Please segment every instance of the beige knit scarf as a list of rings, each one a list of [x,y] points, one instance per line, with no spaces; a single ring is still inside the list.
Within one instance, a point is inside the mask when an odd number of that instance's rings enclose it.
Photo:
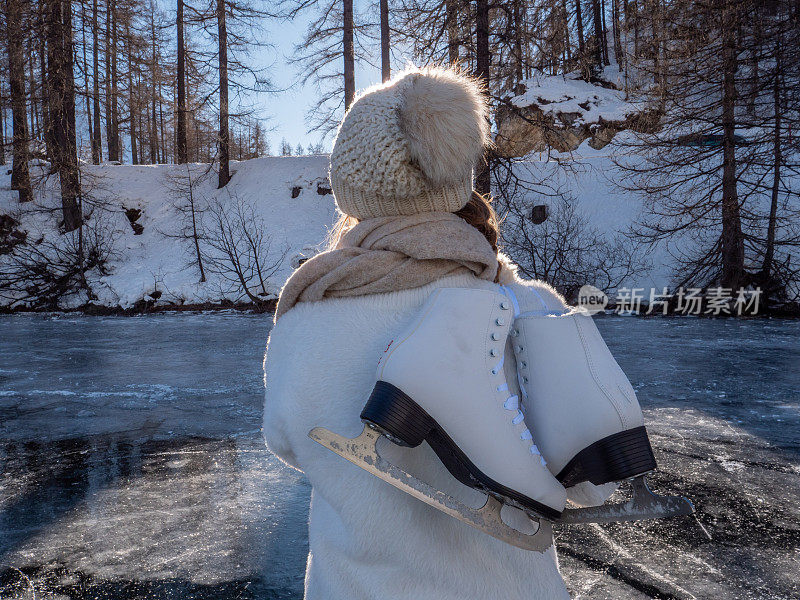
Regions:
[[[482,279],[494,281],[499,269],[498,257],[485,237],[475,228],[453,213],[429,212],[408,216],[371,218],[363,220],[343,234],[335,249],[320,254],[308,260],[294,272],[283,287],[276,309],[275,321],[298,302],[320,301],[325,298],[337,298],[389,292],[420,287],[447,276],[469,272]]]

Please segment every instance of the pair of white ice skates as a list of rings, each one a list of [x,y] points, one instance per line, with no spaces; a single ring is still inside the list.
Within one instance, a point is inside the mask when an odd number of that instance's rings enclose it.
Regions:
[[[522,548],[544,552],[552,543],[552,523],[578,523],[644,519],[690,514],[693,506],[685,498],[656,496],[648,490],[643,477],[656,466],[635,392],[608,350],[590,316],[582,311],[549,311],[543,300],[540,308],[521,307],[511,288],[499,286],[497,291],[445,287],[434,292],[407,329],[391,341],[379,363],[377,382],[361,416],[366,428],[358,438],[348,439],[318,427],[309,433],[310,437],[357,465],[423,501],[495,537]],[[414,447],[426,441],[452,475],[462,483],[487,493],[487,503],[480,509],[472,509],[383,459],[375,448],[381,434],[400,445]],[[633,496],[628,502],[592,508],[565,509],[567,488],[585,481],[598,485],[633,478]],[[540,522],[536,534],[526,534],[506,524],[499,515],[503,503],[518,507]],[[509,340],[515,354],[520,395],[510,393],[503,357]]]

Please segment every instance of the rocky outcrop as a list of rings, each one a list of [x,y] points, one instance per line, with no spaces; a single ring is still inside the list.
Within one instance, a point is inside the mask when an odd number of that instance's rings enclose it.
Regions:
[[[561,152],[575,151],[586,139],[592,148],[600,149],[610,143],[618,132],[628,129],[642,133],[656,131],[661,116],[655,111],[625,101],[621,92],[608,82],[598,85],[579,80],[576,76],[558,77],[549,76],[525,83],[521,94],[509,99],[497,109],[495,117],[497,128],[495,139],[496,153],[505,158],[521,157],[533,152],[542,152],[551,149]]]

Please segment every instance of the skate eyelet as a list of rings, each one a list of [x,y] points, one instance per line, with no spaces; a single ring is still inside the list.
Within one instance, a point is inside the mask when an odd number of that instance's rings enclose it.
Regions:
[[[490,355],[490,356],[494,357],[498,354],[496,349],[492,348],[489,353]]]
[[[492,375],[497,375],[498,373],[499,372],[495,369],[492,369],[491,371]]]
[[[523,377],[523,381],[524,383],[528,383],[529,379],[527,377]]]
[[[511,336],[513,337],[517,337],[519,332],[515,329],[512,329],[510,333]]]
[[[491,339],[495,341],[497,341],[500,339],[500,335],[498,333],[494,332],[491,335]]]
[[[521,346],[519,346],[518,345],[517,350],[519,353],[523,352],[524,348]]]
[[[521,368],[526,368],[527,366],[527,362],[523,361],[521,363]]]
[[[505,323],[505,321],[501,318],[497,318],[496,320],[496,324],[499,326],[503,326]]]
[[[506,302],[504,301],[500,303],[500,308],[504,310],[505,310],[509,309],[509,304]]]

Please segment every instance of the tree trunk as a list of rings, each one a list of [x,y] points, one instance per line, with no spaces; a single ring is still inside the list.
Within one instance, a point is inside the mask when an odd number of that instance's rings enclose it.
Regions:
[[[93,125],[90,87],[89,80],[89,71],[86,48],[88,43],[86,29],[86,11],[85,4],[81,2],[81,23],[82,45],[82,69],[84,76],[84,82],[86,110],[88,129],[89,135],[90,149],[94,147],[94,141],[95,135]]]
[[[582,16],[582,11],[581,4],[582,0],[575,0],[576,10],[576,25],[578,36],[579,52],[583,57],[585,50],[584,27]]]
[[[381,41],[382,81],[385,82],[391,78],[390,55],[390,37],[388,0],[380,0],[380,21]]]
[[[161,77],[158,80],[158,94],[157,92],[159,111],[159,119],[160,149],[161,159],[164,163],[168,162],[166,127],[165,123],[163,101],[163,97],[161,89]]]
[[[598,69],[602,68],[603,62],[603,47],[602,45],[604,37],[602,22],[602,15],[600,3],[600,0],[592,0],[594,32],[594,44],[592,49],[593,53],[593,66]]]
[[[660,44],[661,30],[660,23],[661,17],[660,10],[661,0],[655,0],[655,5],[652,14],[652,23],[651,27],[652,33],[653,75],[653,80],[656,85],[660,85],[662,80],[661,72],[663,67],[660,58],[661,42]],[[662,90],[661,95],[665,92]]]
[[[522,0],[513,0],[514,37],[514,50],[515,84],[520,84],[523,79],[523,63],[522,48],[524,32],[522,21],[520,4]],[[516,88],[514,93],[517,93]]]
[[[606,9],[605,0],[600,0],[601,14],[602,35],[601,44],[603,60],[603,64],[606,66],[610,65],[607,35],[606,14]]]
[[[118,28],[117,26],[118,20],[116,8],[116,0],[111,0],[112,20],[112,26],[111,31],[112,35],[111,74],[111,108],[113,132],[114,150],[114,157],[110,159],[122,162],[124,159],[120,136],[119,125],[120,121],[118,103],[119,103],[118,76]]]
[[[0,165],[6,165],[5,146],[5,118],[4,109],[5,111],[4,99],[2,93],[2,85],[0,82]]]
[[[25,80],[23,50],[23,0],[7,0],[6,11],[6,24],[8,43],[9,75],[12,112],[12,166],[11,189],[19,191],[19,202],[26,202],[33,199],[28,163],[29,155],[25,89]]]
[[[457,0],[445,0],[446,22],[446,28],[448,36],[448,61],[450,65],[456,65],[459,60],[459,54],[458,13]]]
[[[736,27],[735,7],[730,5],[736,0],[726,0],[723,10],[722,35],[722,114],[723,136],[722,213],[722,263],[721,286],[735,290],[740,287],[744,273],[744,247],[736,178],[735,127],[736,90],[735,81],[737,66]]]
[[[183,164],[188,161],[187,149],[186,95],[185,85],[186,81],[185,60],[184,19],[184,9],[183,0],[177,0],[177,114],[176,137],[176,163]]]
[[[47,71],[46,60],[46,20],[45,15],[47,11],[45,4],[45,0],[40,0],[40,18],[38,24],[42,33],[40,37],[39,50],[39,62],[41,77],[41,83],[40,88],[42,97],[41,108],[41,120],[43,137],[45,142],[46,155],[51,158],[55,153],[55,144],[53,138],[53,130],[50,117],[49,104],[46,97],[46,75]]]
[[[776,44],[775,55],[776,59],[773,89],[774,130],[773,139],[773,180],[771,192],[771,199],[766,242],[764,257],[761,270],[764,276],[770,276],[774,255],[777,215],[781,177],[782,153],[782,133],[781,129],[782,125],[781,90],[780,80],[781,74],[781,46],[780,37]]]
[[[102,159],[102,142],[100,112],[99,71],[99,40],[98,17],[98,7],[97,0],[93,0],[92,11],[93,64],[93,85],[92,96],[94,111],[93,117],[94,121],[94,135],[92,149],[92,162],[97,165]]]
[[[106,25],[106,126],[108,157],[109,161],[120,161],[117,104],[117,63],[116,4],[115,0],[109,0],[107,7]]]
[[[614,50],[615,61],[620,69],[622,68],[623,62],[623,55],[621,42],[620,21],[619,0],[612,0],[613,26]]]
[[[157,126],[157,115],[156,80],[158,76],[158,57],[156,45],[156,39],[155,16],[154,11],[150,14],[151,38],[151,77],[152,77],[150,90],[151,92],[151,109],[152,113],[149,117],[150,123],[149,133],[150,139],[149,143],[150,147],[150,158],[151,164],[157,164],[159,161],[159,152]]]
[[[65,232],[72,231],[80,227],[82,222],[79,204],[79,179],[75,123],[75,96],[74,92],[72,40],[72,17],[70,0],[48,0],[47,34],[48,44],[48,96],[55,153],[53,157],[54,166],[59,174],[61,188],[62,208]]]
[[[344,71],[344,88],[345,110],[348,110],[354,100],[355,94],[354,55],[354,27],[353,0],[343,0],[343,49]]]
[[[586,51],[584,33],[584,27],[582,15],[582,0],[575,0],[576,12],[576,25],[578,36],[579,56],[578,61],[579,69],[583,78],[588,81],[589,77],[588,69],[586,69]]]
[[[139,164],[139,151],[137,137],[137,100],[134,85],[134,74],[135,66],[132,45],[132,39],[128,22],[126,22],[125,31],[128,67],[128,96],[130,129],[131,161],[134,165]]]
[[[149,135],[150,139],[149,143],[150,147],[150,158],[151,164],[158,164],[160,160],[157,126],[157,105],[154,93],[151,100],[151,112],[148,116],[150,127]],[[153,85],[153,90],[155,90],[155,85]]]
[[[565,56],[562,73],[566,74],[570,70],[572,69],[572,50],[569,23],[569,16],[567,4],[567,0],[562,0],[560,7],[563,33],[563,40]]]
[[[228,82],[227,34],[226,23],[226,0],[217,0],[217,8],[219,47],[219,72],[220,100],[219,143],[219,171],[218,188],[224,187],[230,181],[230,147]]]
[[[27,96],[30,102],[30,106],[28,110],[30,117],[28,125],[28,132],[29,140],[36,140],[39,136],[39,97],[44,102],[45,95],[42,90],[40,79],[35,72],[35,48],[38,36],[30,35],[26,35],[27,39],[23,56],[28,66]],[[31,24],[27,26],[30,33],[32,27],[37,27]]]
[[[489,45],[489,9],[488,0],[477,0],[476,5],[476,74],[486,93],[489,91],[491,59]],[[490,182],[491,184],[488,150],[477,168],[476,189],[479,193],[486,195],[490,194]]]

